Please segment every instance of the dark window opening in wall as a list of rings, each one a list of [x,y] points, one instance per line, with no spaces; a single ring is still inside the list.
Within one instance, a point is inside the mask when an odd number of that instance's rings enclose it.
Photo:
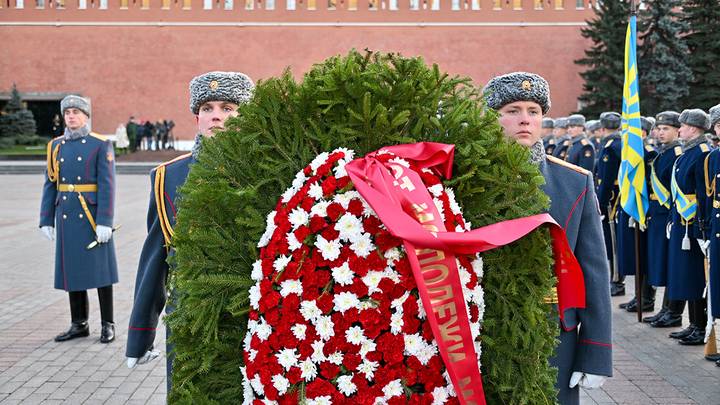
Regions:
[[[58,136],[53,131],[53,120],[57,114],[62,124],[62,117],[60,114],[60,99],[56,100],[23,100],[23,103],[27,109],[31,111],[36,123],[37,135],[48,137]],[[0,110],[3,110],[9,99],[4,97],[3,99],[0,99]]]

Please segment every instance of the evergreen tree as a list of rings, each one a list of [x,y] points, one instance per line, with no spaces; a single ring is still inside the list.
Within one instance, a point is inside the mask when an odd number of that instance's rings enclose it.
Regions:
[[[249,300],[250,272],[259,252],[257,244],[265,229],[266,218],[297,173],[319,153],[341,147],[354,148],[358,157],[387,145],[425,141],[456,144],[454,177],[445,183],[453,187],[466,219],[476,226],[543,212],[549,202],[539,187],[543,180],[538,168],[529,161],[529,150],[505,139],[495,113],[485,111],[481,96],[469,79],[448,76],[436,66],[428,67],[422,59],[354,52],[344,57],[334,57],[313,67],[299,84],[290,73],[258,83],[252,102],[240,107],[238,117],[227,121],[225,132],[203,142],[203,148],[182,189],[173,243],[176,252],[169,284],[173,286],[176,310],[166,318],[175,355],[170,403],[240,403],[243,392],[241,370]],[[554,402],[556,371],[547,363],[557,343],[557,316],[543,300],[554,284],[548,232],[543,228],[508,246],[484,253],[484,294],[486,306],[482,335],[482,374],[488,404],[542,404]]]
[[[716,0],[687,0],[683,2],[681,19],[686,25],[686,40],[689,50],[688,64],[694,74],[694,79],[690,84],[690,91],[685,104],[685,108],[702,108],[706,111],[720,100],[720,72],[718,60],[720,53],[720,3]]]
[[[687,24],[678,18],[677,8],[680,4],[680,0],[646,0],[647,8],[641,12],[640,29],[643,33],[640,37],[638,53],[638,58],[641,94],[640,98],[642,115],[653,115],[666,110],[681,110],[681,100],[689,94],[689,84],[693,77],[691,69],[687,66],[688,48],[680,32],[687,30]]]
[[[4,108],[0,118],[0,138],[15,138],[32,136],[36,135],[36,124],[32,112],[24,108],[21,101],[20,95],[14,83],[12,91],[11,98]]]
[[[584,79],[583,93],[578,99],[584,104],[580,111],[583,115],[596,116],[605,111],[620,111],[622,107],[622,92],[624,81],[624,47],[626,32],[630,11],[630,4],[625,0],[599,1],[599,7],[593,20],[588,22],[588,27],[581,29],[581,35],[592,41],[593,45],[585,51],[585,57],[574,62],[586,68],[580,75]]]

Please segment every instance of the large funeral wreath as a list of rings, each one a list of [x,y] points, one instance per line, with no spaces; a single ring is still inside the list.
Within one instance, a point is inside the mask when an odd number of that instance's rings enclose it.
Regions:
[[[390,145],[429,141],[456,145],[452,179],[443,181],[444,186],[453,190],[456,204],[440,193],[437,197],[462,208],[462,217],[474,227],[539,213],[549,204],[539,187],[544,182],[536,166],[530,163],[528,150],[505,139],[494,112],[485,111],[480,91],[466,78],[453,77],[417,58],[405,58],[398,55],[353,51],[343,57],[333,57],[314,67],[297,83],[290,73],[258,83],[253,100],[240,108],[239,118],[230,120],[225,131],[206,143],[183,188],[174,242],[175,251],[171,281],[176,308],[167,319],[175,352],[170,401],[193,403],[237,403],[242,401],[249,315],[253,334],[257,336],[257,315],[250,312],[268,304],[258,295],[261,275],[260,247],[268,245],[268,215],[279,207],[278,202],[295,194],[287,192],[304,180],[296,177],[304,171],[309,175],[308,165],[327,153],[343,151],[336,159],[345,158],[351,148],[356,158]],[[547,363],[556,345],[558,319],[544,299],[555,284],[548,231],[539,230],[514,243],[482,254],[482,285],[485,306],[480,337],[484,391],[488,404],[542,404],[555,402],[555,370]],[[330,371],[307,369],[349,396],[357,389],[371,390],[375,381],[368,377],[360,388],[349,379],[347,365],[337,360]],[[315,238],[308,229],[310,220],[298,212],[290,220],[291,242],[296,248],[338,235],[330,230]],[[273,382],[285,392],[296,392],[295,400],[305,399],[306,383],[289,373]],[[292,282],[263,285],[264,293],[278,298],[297,297],[299,285]],[[350,229],[366,211],[359,203],[353,208],[349,196],[334,219],[350,212],[345,222]],[[386,389],[408,402],[417,388],[401,377]],[[360,295],[349,285],[335,310],[361,305],[355,301]],[[312,333],[317,334],[317,322],[328,309],[304,307],[305,318],[312,319]],[[315,190],[317,200],[350,190],[352,185],[338,190]],[[290,371],[298,352],[285,350],[282,364]],[[339,278],[313,278],[313,282],[337,283],[348,271],[340,269]],[[306,335],[307,325],[291,329],[295,340]],[[405,305],[405,298],[397,305],[415,312],[420,300]],[[352,248],[369,255],[368,239]],[[290,254],[279,254],[282,270],[291,263]],[[359,225],[380,232],[379,223]],[[345,324],[346,329],[364,326],[358,321]],[[299,226],[302,240],[295,238]]]

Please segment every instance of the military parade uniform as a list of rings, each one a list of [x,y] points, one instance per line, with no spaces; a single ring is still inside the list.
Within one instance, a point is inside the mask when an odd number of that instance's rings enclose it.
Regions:
[[[55,274],[54,288],[69,291],[72,323],[71,331],[55,339],[59,341],[88,335],[88,299],[86,290],[98,288],[103,329],[101,338],[105,344],[114,338],[112,299],[112,285],[118,282],[117,264],[113,239],[90,247],[96,240],[96,226],[113,227],[115,188],[115,161],[112,143],[104,137],[91,132],[85,127],[75,132],[66,128],[66,134],[49,142],[47,146],[47,167],[41,202],[40,227],[54,227],[56,231]]]
[[[566,134],[556,139],[556,147],[552,152],[551,156],[556,157],[562,160],[566,159],[569,149],[572,143],[569,135]]]
[[[172,255],[171,242],[177,214],[178,188],[184,184],[194,158],[188,153],[158,166],[151,171],[150,179],[152,188],[147,217],[147,227],[148,233],[141,252],[135,284],[134,302],[129,323],[126,353],[126,357],[140,358],[153,348],[160,314],[165,306],[168,295],[167,283],[169,271],[168,256]],[[169,385],[172,367],[171,350],[167,348],[167,374]],[[170,312],[172,307],[168,306],[165,312]]]
[[[704,255],[697,240],[705,238],[704,220],[705,216],[705,198],[706,192],[704,170],[705,159],[710,150],[707,140],[703,135],[684,144],[683,154],[679,156],[674,165],[671,181],[671,192],[673,199],[670,215],[670,229],[667,288],[669,299],[688,301],[691,325],[683,333],[672,335],[685,341],[694,341],[696,345],[701,326],[705,324],[706,320],[703,290],[705,286]]]
[[[616,215],[618,211],[619,201],[618,173],[621,160],[621,140],[619,132],[615,132],[605,137],[605,144],[600,153],[597,165],[596,191],[601,213],[604,216],[603,225],[606,247],[609,243],[612,254],[607,256],[613,264],[613,274],[617,279],[620,256],[617,251],[618,238],[616,234]],[[615,283],[610,293],[617,295],[624,294],[624,287],[621,281],[619,284]],[[612,242],[614,237],[615,243]]]
[[[707,156],[705,167],[706,182],[709,196],[706,223],[709,229],[708,235],[710,256],[709,277],[709,282],[711,302],[711,312],[709,315],[717,318],[720,317],[720,260],[716,259],[720,256],[720,189],[717,188],[720,181],[720,149],[715,149]]]
[[[571,140],[571,144],[568,150],[565,160],[570,163],[580,167],[592,173],[594,171],[595,161],[595,148],[584,134]]]
[[[579,404],[579,387],[569,388],[568,383],[572,372],[579,371],[597,375],[612,376],[611,314],[610,310],[609,273],[606,253],[602,246],[598,247],[597,241],[602,239],[602,230],[591,172],[548,155],[546,160],[541,161],[540,169],[546,181],[543,190],[551,200],[550,214],[559,224],[563,225],[570,245],[583,271],[585,281],[586,309],[569,309],[564,316],[565,320],[561,327],[560,342],[556,350],[556,354],[549,362],[559,370],[557,389],[559,390],[558,400],[562,405]]]

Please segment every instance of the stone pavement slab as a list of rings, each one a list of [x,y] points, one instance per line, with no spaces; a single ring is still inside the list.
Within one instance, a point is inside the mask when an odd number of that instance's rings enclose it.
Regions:
[[[149,194],[149,177],[141,175],[118,175],[116,223],[123,225],[115,235],[120,281],[114,288],[117,340],[107,346],[99,343],[100,320],[96,294],[90,292],[91,337],[55,344],[53,337],[68,327],[70,321],[67,293],[53,289],[54,244],[43,239],[37,227],[42,175],[0,175],[0,309],[0,404],[163,404],[166,396],[164,329],[159,330],[156,347],[163,351],[161,358],[132,370],[126,369],[124,353],[127,325],[131,307],[137,261],[145,235],[145,218]],[[617,304],[629,300],[629,296],[613,298],[614,360],[614,375],[602,389],[581,392],[582,405],[629,404],[687,404],[720,405],[720,368],[704,360],[702,347],[683,347],[665,336],[674,329],[656,329],[637,323],[635,315],[618,309]],[[632,290],[632,278],[628,279],[628,289]]]

